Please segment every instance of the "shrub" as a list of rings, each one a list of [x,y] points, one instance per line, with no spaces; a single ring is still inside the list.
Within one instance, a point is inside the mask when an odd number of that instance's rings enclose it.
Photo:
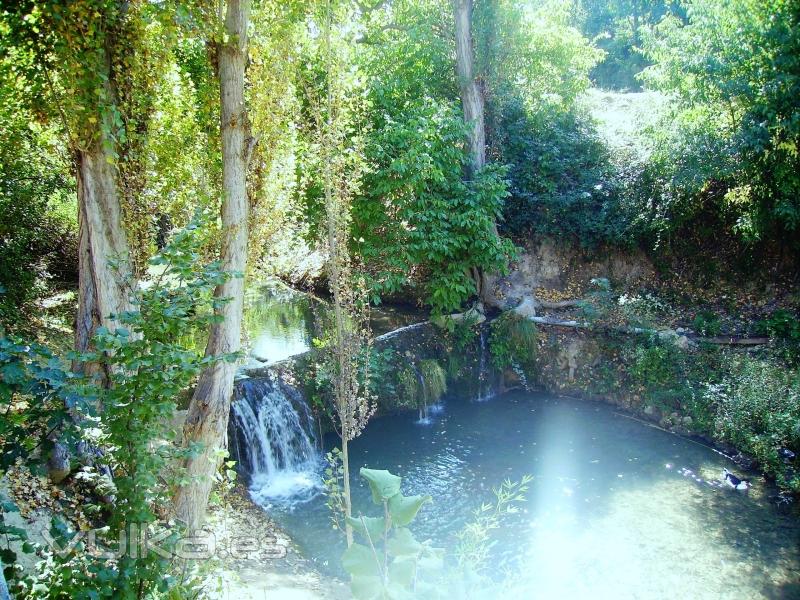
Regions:
[[[528,235],[532,233],[577,239],[583,246],[592,246],[604,242],[624,242],[628,235],[626,221],[617,209],[618,195],[616,171],[608,151],[595,129],[589,117],[574,109],[566,113],[552,107],[543,108],[543,114],[533,115],[521,104],[510,103],[503,111],[498,126],[499,144],[504,162],[509,164],[510,195],[504,212],[505,226],[513,235]]]
[[[775,478],[780,485],[796,492],[800,491],[800,476],[796,471],[788,469],[781,459],[779,449],[786,448],[800,454],[800,373],[796,370],[787,370],[769,359],[746,356],[730,356],[730,371],[720,383],[707,385],[704,398],[715,408],[717,433],[724,439],[757,459],[766,473]]]
[[[48,448],[50,434],[59,427],[65,428],[73,456],[81,456],[80,445],[103,449],[79,475],[105,485],[114,507],[96,540],[101,547],[116,548],[119,535],[134,524],[152,534],[164,527],[170,534],[158,545],[168,550],[176,540],[177,530],[168,528],[164,507],[169,505],[170,490],[180,475],[172,470],[180,451],[170,442],[175,436],[169,425],[176,408],[176,400],[205,367],[219,360],[234,360],[234,355],[205,357],[202,351],[185,347],[180,340],[190,338],[193,330],[203,329],[218,318],[212,309],[221,304],[213,298],[213,289],[227,278],[216,263],[201,265],[198,245],[193,225],[181,232],[150,264],[163,267],[163,273],[151,285],[138,288],[133,299],[136,310],[118,316],[122,325],[113,331],[100,327],[94,339],[94,351],[70,356],[76,363],[97,365],[112,376],[113,385],[107,387],[91,377],[69,372],[67,363],[39,347],[0,340],[0,402],[14,417],[1,430],[3,465],[17,453],[31,450],[36,443]],[[115,558],[93,556],[81,541],[74,553],[47,555],[33,581],[26,582],[21,597],[37,597],[45,589],[48,597],[137,598],[181,597],[187,590],[172,558],[154,552],[126,554]],[[76,534],[64,524],[54,524],[53,533],[63,548]],[[97,515],[105,512],[101,502],[90,502],[82,509]],[[103,473],[113,474],[112,484]],[[70,418],[64,408],[66,402],[70,408]],[[36,437],[19,439],[27,433]]]
[[[800,321],[797,316],[785,309],[777,309],[769,317],[758,323],[756,328],[759,333],[772,337],[777,351],[782,358],[794,366],[800,365]]]
[[[646,344],[637,344],[626,352],[629,363],[628,373],[634,381],[648,391],[656,391],[672,387],[676,381],[680,379],[681,372],[680,367],[681,351],[670,342],[652,341]]]
[[[715,313],[711,311],[703,310],[698,313],[693,320],[692,327],[694,330],[702,335],[711,336],[716,336],[720,334],[721,330],[721,324],[719,316]]]

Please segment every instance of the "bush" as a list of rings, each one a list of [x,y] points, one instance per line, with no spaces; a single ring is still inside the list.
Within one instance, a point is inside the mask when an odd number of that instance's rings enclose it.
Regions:
[[[730,370],[720,383],[708,385],[705,394],[706,400],[715,408],[717,433],[724,439],[758,460],[765,472],[774,478],[783,487],[800,493],[800,476],[795,469],[788,469],[780,457],[779,449],[786,448],[800,454],[800,373],[796,370],[788,370],[767,359],[733,355],[730,359]]]
[[[119,535],[134,523],[152,533],[164,528],[170,533],[158,546],[171,550],[178,532],[166,520],[172,486],[178,483],[174,465],[183,454],[172,442],[176,433],[169,428],[180,394],[186,390],[202,369],[219,360],[233,360],[233,355],[204,357],[203,351],[186,347],[179,340],[191,338],[192,331],[206,328],[218,318],[212,309],[220,306],[212,291],[228,277],[216,263],[202,266],[194,225],[183,231],[150,264],[164,269],[161,277],[136,291],[133,300],[137,310],[118,315],[121,325],[113,331],[100,327],[93,341],[95,351],[70,356],[77,364],[97,366],[114,379],[110,387],[94,378],[70,372],[67,363],[39,347],[0,340],[0,408],[14,416],[0,428],[3,467],[20,452],[27,456],[36,445],[51,446],[50,433],[62,427],[73,456],[87,456],[80,446],[103,449],[79,475],[105,486],[97,489],[112,497],[113,508],[98,535],[99,547],[115,548]],[[189,592],[172,558],[153,552],[127,554],[111,559],[93,556],[82,544],[66,555],[48,553],[33,581],[23,582],[20,597],[37,597],[45,589],[48,597],[137,598],[181,597]],[[63,524],[54,526],[53,533],[63,548],[76,533]],[[82,506],[86,514],[103,515],[107,508],[98,499]],[[105,471],[113,475],[113,483],[105,476]]]
[[[682,216],[673,223],[665,221],[673,230],[711,196],[718,216],[727,226],[726,231],[749,243],[783,237],[793,250],[798,251],[796,231],[800,225],[800,153],[800,123],[797,100],[800,89],[800,38],[796,5],[782,0],[749,0],[738,2],[718,2],[714,0],[694,0],[686,4],[688,20],[670,16],[661,21],[644,42],[645,53],[655,63],[643,72],[646,83],[677,98],[676,112],[660,128],[669,152],[665,153],[656,146],[654,156],[667,191],[688,191],[688,202],[672,203],[672,213]],[[655,199],[655,208],[663,213],[664,199]]]
[[[615,168],[608,150],[596,131],[588,115],[583,114],[576,108],[566,111],[553,107],[546,107],[536,114],[529,112],[521,102],[512,102],[505,107],[498,119],[496,141],[502,162],[509,164],[510,196],[506,203],[504,227],[515,235],[539,234],[575,238],[586,247],[603,242],[622,242],[627,240],[628,227],[618,209],[618,187]]]
[[[760,334],[772,337],[778,354],[791,365],[796,366],[800,365],[800,319],[793,313],[785,309],[777,309],[769,317],[758,323],[756,329]]]
[[[692,328],[699,334],[707,336],[716,336],[720,334],[721,330],[721,325],[720,318],[716,313],[707,310],[703,310],[696,315],[692,323]]]

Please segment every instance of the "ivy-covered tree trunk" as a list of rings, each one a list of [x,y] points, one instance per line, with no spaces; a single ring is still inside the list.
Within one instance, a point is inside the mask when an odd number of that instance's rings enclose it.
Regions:
[[[92,135],[93,140],[87,147],[74,150],[77,190],[78,222],[79,226],[78,263],[79,282],[78,295],[78,307],[75,325],[75,350],[82,353],[91,350],[93,339],[99,327],[115,328],[117,316],[133,307],[130,300],[133,277],[130,247],[127,239],[120,196],[119,171],[107,132],[111,127],[109,114],[98,104],[96,111],[99,123]],[[51,479],[57,483],[70,473],[70,452],[63,442],[57,440],[48,459],[48,471]],[[110,374],[98,363],[81,361],[73,363],[73,368],[86,376],[97,376],[102,385],[110,385]],[[114,101],[115,91],[109,77],[108,48],[98,51],[98,70],[105,74],[105,92],[109,100]],[[73,418],[80,419],[81,415],[73,414]]]
[[[228,0],[224,25],[225,39],[218,44],[218,55],[221,113],[221,137],[223,162],[222,243],[221,255],[222,267],[227,272],[244,274],[246,266],[248,227],[248,202],[246,190],[246,176],[249,159],[254,141],[250,136],[244,96],[244,82],[247,57],[247,27],[250,11],[250,0]],[[185,472],[188,482],[177,490],[174,503],[176,516],[191,530],[202,524],[215,473],[220,461],[220,451],[226,446],[226,436],[236,364],[228,361],[217,361],[202,373],[191,401],[184,429],[184,440],[187,445],[197,445],[201,449],[184,461]],[[206,349],[207,357],[236,352],[240,349],[244,286],[244,280],[242,276],[230,278],[215,290],[216,299],[230,299],[218,310],[224,320],[212,326]]]

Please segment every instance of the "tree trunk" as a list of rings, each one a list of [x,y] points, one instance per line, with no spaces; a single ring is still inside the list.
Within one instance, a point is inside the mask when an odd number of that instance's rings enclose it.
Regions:
[[[459,85],[465,123],[469,126],[468,143],[470,159],[466,175],[468,181],[486,164],[486,144],[484,107],[485,103],[483,91],[475,76],[474,61],[474,50],[471,29],[473,6],[473,0],[452,0],[454,13],[456,52],[456,72]],[[486,303],[492,304],[490,278],[482,269],[473,269],[472,275],[478,297]],[[499,239],[496,223],[492,223],[492,234]]]
[[[223,243],[221,251],[222,269],[234,273],[244,273],[246,266],[248,227],[248,204],[246,190],[246,173],[253,142],[248,136],[248,123],[244,98],[244,83],[247,49],[247,27],[250,11],[250,0],[228,0],[224,25],[226,40],[218,45],[221,115],[220,125],[223,163],[223,196],[222,211]],[[176,515],[191,530],[202,525],[214,475],[220,460],[220,450],[224,449],[236,364],[221,360],[207,368],[201,375],[190,404],[184,430],[184,443],[201,445],[201,449],[184,463],[189,483],[177,489],[174,503]],[[215,290],[215,297],[231,299],[218,311],[224,318],[223,322],[212,325],[206,349],[206,357],[239,351],[241,342],[244,282],[243,277],[232,277]]]
[[[99,326],[113,328],[115,322],[109,317],[131,309],[130,296],[132,280],[129,249],[122,218],[122,210],[118,193],[115,168],[108,160],[102,142],[98,141],[88,150],[79,151],[77,159],[77,186],[79,213],[79,295],[75,348],[79,351],[85,351],[91,348],[91,340]]]
[[[484,98],[482,89],[475,77],[474,68],[474,53],[471,29],[473,6],[472,0],[453,0],[456,48],[456,69],[463,109],[465,123],[471,127],[468,140],[470,156],[468,179],[485,165],[486,159],[486,150],[484,112]]]
[[[352,517],[352,502],[350,480],[349,455],[349,448],[348,439],[342,435],[342,452],[343,474],[343,491],[345,507],[345,514],[347,518],[345,520],[345,529],[346,541],[348,548],[353,545],[353,531],[352,527],[347,519]]]

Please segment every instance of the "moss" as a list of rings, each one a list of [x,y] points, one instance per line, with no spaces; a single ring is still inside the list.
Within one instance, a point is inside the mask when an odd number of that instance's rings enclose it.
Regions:
[[[423,381],[423,395],[422,400],[425,405],[436,404],[447,391],[447,375],[445,370],[436,359],[425,359],[420,361],[420,371]]]
[[[514,366],[521,367],[527,375],[532,375],[535,366],[538,347],[538,333],[536,325],[531,321],[514,313],[507,312],[493,322],[489,339],[489,349],[493,366],[501,370]]]
[[[437,403],[447,390],[447,373],[436,359],[424,359],[419,362],[418,368],[410,364],[402,368],[398,373],[398,380],[400,393],[397,404],[401,407],[412,408],[418,408]]]

